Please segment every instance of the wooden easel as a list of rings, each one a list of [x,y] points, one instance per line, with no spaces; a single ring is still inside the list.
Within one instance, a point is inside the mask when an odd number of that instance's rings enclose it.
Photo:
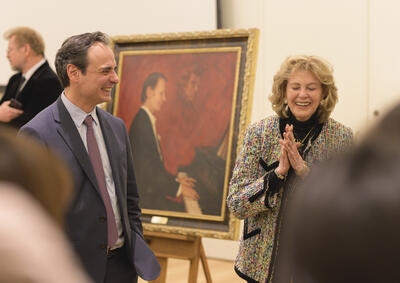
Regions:
[[[207,283],[212,283],[212,282],[208,265],[201,239],[199,236],[190,236],[144,231],[144,237],[155,254],[161,266],[161,272],[159,277],[151,283],[166,283],[166,278],[168,259],[169,258],[185,259],[190,260],[190,265],[188,283],[196,283],[197,281],[199,264],[199,258],[201,260]]]

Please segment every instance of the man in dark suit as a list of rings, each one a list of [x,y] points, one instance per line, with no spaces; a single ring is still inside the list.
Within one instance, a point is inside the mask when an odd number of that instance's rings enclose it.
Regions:
[[[183,212],[185,211],[183,197],[187,197],[194,200],[198,200],[198,193],[194,190],[195,179],[182,176],[176,178],[165,170],[159,136],[156,129],[156,117],[153,115],[160,111],[166,99],[166,77],[161,73],[151,73],[144,82],[141,94],[141,99],[142,105],[135,117],[130,128],[129,134],[132,147],[133,157],[135,165],[135,171],[143,208],[161,210]]]
[[[4,36],[8,41],[7,57],[13,70],[19,72],[12,76],[7,85],[4,95],[0,101],[0,122],[5,123],[16,128],[19,128],[32,119],[35,115],[55,101],[62,91],[62,88],[56,75],[47,62],[44,57],[44,43],[42,37],[35,31],[27,27],[17,27],[6,32]]]
[[[67,233],[89,275],[98,283],[128,283],[137,282],[137,273],[146,280],[153,280],[159,275],[159,264],[142,238],[142,227],[140,219],[139,197],[137,191],[129,140],[123,121],[95,106],[101,103],[111,101],[111,92],[113,87],[119,80],[115,71],[116,64],[113,52],[109,46],[109,38],[100,31],[73,36],[67,39],[57,53],[55,62],[57,73],[64,88],[61,97],[21,128],[20,133],[35,137],[60,154],[68,164],[73,174],[76,192],[66,218]]]

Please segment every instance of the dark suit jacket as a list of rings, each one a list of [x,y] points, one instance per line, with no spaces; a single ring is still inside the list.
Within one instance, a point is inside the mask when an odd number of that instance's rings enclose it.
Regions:
[[[173,211],[184,211],[183,201],[175,199],[179,186],[174,177],[166,171],[157,149],[157,144],[150,119],[146,111],[141,108],[135,117],[131,126],[129,133],[132,149],[133,158],[135,166],[135,174],[137,177],[137,181],[142,207],[148,209],[155,209]]]
[[[50,67],[47,61],[37,69],[33,74],[19,94],[18,99],[23,105],[23,114],[6,124],[14,127],[19,128],[29,121],[42,110],[55,101],[62,91],[62,88],[56,74],[54,72]],[[15,98],[21,77],[23,73],[17,73],[11,77],[8,83],[3,97],[0,102],[0,104],[13,98]]]
[[[20,129],[20,133],[26,134],[35,137],[60,154],[69,166],[73,174],[75,185],[75,196],[70,207],[67,217],[67,233],[89,275],[97,282],[103,282],[106,268],[107,224],[105,220],[106,212],[92,166],[87,152],[75,125],[70,115],[62,102],[61,97],[58,100],[40,113],[33,119]],[[129,253],[132,263],[137,264],[132,253],[135,239],[138,233],[142,238],[142,226],[139,218],[141,211],[138,204],[139,198],[136,185],[129,141],[125,126],[122,120],[113,116],[97,107],[97,113],[104,137],[112,170],[125,238],[125,247]]]

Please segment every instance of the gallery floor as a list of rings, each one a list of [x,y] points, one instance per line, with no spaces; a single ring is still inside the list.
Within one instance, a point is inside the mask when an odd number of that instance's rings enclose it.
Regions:
[[[234,271],[233,266],[233,262],[229,261],[220,260],[212,259],[208,259],[208,263],[213,283],[243,283],[244,281],[238,277]],[[169,259],[168,263],[167,278],[166,283],[187,283],[188,279],[189,263],[187,260]],[[197,283],[206,283],[206,281],[203,270],[201,264],[200,265],[198,279]],[[139,283],[148,282],[139,279]]]

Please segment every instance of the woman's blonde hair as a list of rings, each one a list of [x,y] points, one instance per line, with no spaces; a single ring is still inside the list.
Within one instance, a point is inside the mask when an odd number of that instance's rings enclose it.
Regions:
[[[330,64],[323,59],[316,56],[307,56],[302,55],[298,56],[291,56],[287,57],[274,77],[273,82],[272,93],[269,98],[272,104],[273,110],[277,113],[279,117],[287,118],[289,114],[289,111],[286,99],[286,92],[287,82],[293,73],[299,70],[306,70],[311,72],[319,81],[322,87],[322,99],[317,111],[318,111],[317,115],[319,122],[323,123],[328,119],[338,100],[337,90],[333,76],[333,70]]]

